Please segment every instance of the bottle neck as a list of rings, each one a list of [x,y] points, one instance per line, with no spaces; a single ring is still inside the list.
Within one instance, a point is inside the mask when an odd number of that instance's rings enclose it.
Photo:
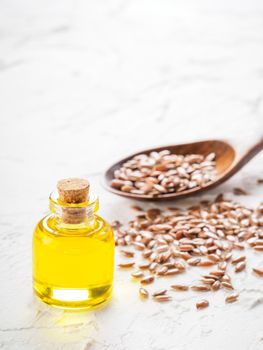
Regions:
[[[57,228],[63,228],[72,230],[81,229],[89,227],[93,227],[95,222],[95,214],[99,207],[99,203],[97,195],[90,195],[88,202],[78,203],[64,203],[60,201],[57,192],[53,192],[50,196],[50,210],[54,215]]]

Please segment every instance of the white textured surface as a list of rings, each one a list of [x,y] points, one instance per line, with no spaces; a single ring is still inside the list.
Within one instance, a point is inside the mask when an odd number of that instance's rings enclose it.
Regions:
[[[129,273],[116,271],[114,298],[107,308],[91,312],[73,313],[50,309],[33,298],[31,290],[31,235],[35,224],[48,208],[48,195],[58,178],[74,175],[87,175],[101,197],[101,214],[110,221],[117,218],[125,221],[134,214],[129,208],[130,202],[106,193],[99,184],[103,169],[114,161],[136,150],[153,146],[214,137],[232,137],[240,146],[255,141],[255,137],[263,128],[263,4],[261,0],[182,1],[176,0],[99,0],[93,1],[59,0],[1,0],[0,7],[0,103],[1,214],[0,218],[1,240],[0,267],[1,278],[0,299],[0,349],[9,350],[135,350],[183,350],[220,349],[258,350],[263,348],[263,280],[244,272],[237,277],[236,286],[241,292],[240,302],[225,307],[223,293],[219,292],[214,297],[210,296],[211,307],[200,312],[194,310],[196,294],[174,294],[173,303],[159,305],[149,301],[142,303],[137,296],[137,285],[130,281]],[[250,192],[250,196],[237,198],[254,206],[262,200],[263,186],[256,185],[256,178],[263,177],[262,154],[257,157],[236,176],[211,194],[221,191],[230,192],[234,186],[243,186]],[[255,261],[248,266],[263,264],[263,254],[249,254]]]

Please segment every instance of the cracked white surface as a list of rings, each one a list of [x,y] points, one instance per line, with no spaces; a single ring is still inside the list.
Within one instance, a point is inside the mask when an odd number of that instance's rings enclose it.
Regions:
[[[191,292],[184,294],[174,293],[174,302],[159,305],[150,301],[143,302],[137,298],[137,284],[130,281],[129,272],[116,271],[114,297],[109,307],[95,311],[75,313],[52,309],[35,300],[31,291],[31,235],[35,224],[48,208],[48,195],[59,178],[77,175],[88,175],[101,200],[101,215],[110,221],[114,219],[128,220],[134,214],[130,208],[130,202],[105,192],[100,184],[102,171],[108,165],[125,155],[147,147],[215,137],[229,138],[240,148],[254,143],[263,128],[263,4],[261,0],[223,0],[219,1],[199,0],[109,0],[86,1],[66,0],[3,0],[0,4],[0,110],[1,209],[0,222],[1,235],[0,274],[1,278],[0,299],[0,349],[17,350],[135,350],[184,350],[223,349],[258,350],[263,348],[263,280],[245,272],[238,275],[235,283],[241,294],[239,303],[224,306],[223,291],[209,297],[212,306],[197,313],[194,306],[197,295]],[[262,201],[263,187],[256,184],[256,179],[263,176],[262,153],[231,180],[203,197],[209,197],[219,192],[230,193],[234,185],[246,188],[250,195],[236,199],[253,206]],[[255,264],[263,264],[263,255],[249,253],[249,268]],[[198,199],[194,198],[176,204],[193,203]]]

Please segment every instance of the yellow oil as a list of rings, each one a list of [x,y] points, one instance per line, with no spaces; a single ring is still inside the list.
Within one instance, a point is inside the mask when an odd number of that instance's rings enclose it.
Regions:
[[[41,300],[54,306],[65,308],[90,308],[105,302],[110,298],[112,292],[112,288],[114,265],[114,241],[112,229],[108,223],[97,215],[94,216],[92,221],[79,224],[71,225],[62,224],[58,221],[57,217],[52,214],[42,219],[38,224],[34,232],[33,239],[33,287],[36,294]]]

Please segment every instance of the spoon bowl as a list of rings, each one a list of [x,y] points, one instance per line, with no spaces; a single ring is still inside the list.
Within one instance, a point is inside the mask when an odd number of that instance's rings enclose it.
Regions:
[[[225,181],[233,175],[239,170],[254,156],[261,150],[263,149],[263,140],[261,140],[243,153],[240,149],[232,146],[229,142],[221,140],[209,140],[177,145],[164,146],[141,151],[131,155],[115,163],[105,172],[104,179],[104,187],[109,191],[120,196],[130,198],[135,200],[154,201],[174,200],[197,194],[217,186]],[[216,176],[214,180],[201,187],[199,186],[179,192],[160,194],[157,196],[152,196],[145,194],[137,194],[125,192],[114,188],[111,186],[111,182],[114,178],[114,171],[118,169],[127,161],[137,155],[142,154],[149,154],[154,151],[159,152],[163,150],[168,150],[173,154],[183,155],[190,154],[200,154],[206,156],[210,153],[214,152],[216,155]]]

